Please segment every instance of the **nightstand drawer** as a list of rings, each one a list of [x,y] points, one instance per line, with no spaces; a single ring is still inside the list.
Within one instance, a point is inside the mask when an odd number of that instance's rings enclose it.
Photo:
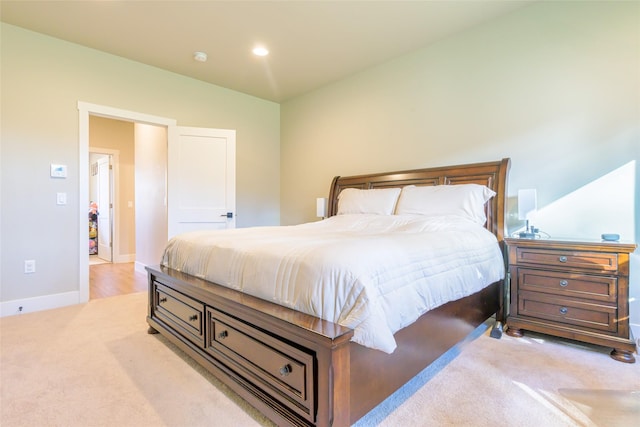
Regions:
[[[617,301],[617,277],[579,274],[559,271],[551,271],[523,268],[517,269],[517,281],[520,291],[526,291],[539,292],[598,301],[614,303]]]
[[[569,239],[560,240],[505,238],[509,268],[509,301],[507,319],[507,335],[521,338],[526,330],[612,347],[611,358],[627,363],[635,362],[636,343],[629,327],[629,256],[636,248],[636,244],[626,243]]]
[[[518,299],[518,316],[529,317],[551,321],[557,324],[562,324],[576,326],[583,328],[614,333],[618,331],[617,318],[617,307],[611,305],[594,303],[548,295],[536,292],[520,292]]]
[[[584,270],[614,272],[618,271],[618,259],[617,254],[613,253],[578,251],[553,250],[518,247],[516,253],[516,262],[519,264],[531,264],[544,265]]]

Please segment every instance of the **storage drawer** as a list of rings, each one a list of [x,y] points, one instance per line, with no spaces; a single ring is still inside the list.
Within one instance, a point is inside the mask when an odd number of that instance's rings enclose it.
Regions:
[[[567,298],[560,298],[556,296],[537,292],[522,292],[518,294],[518,316],[528,317],[551,321],[557,324],[562,324],[576,326],[583,328],[614,333],[618,331],[617,316],[617,307],[613,305],[593,303]]]
[[[519,264],[526,263],[531,264],[546,265],[559,267],[594,271],[617,272],[618,268],[618,257],[616,253],[611,253],[580,251],[556,250],[540,249],[524,247],[518,247],[516,251],[516,262]]]
[[[578,274],[560,271],[547,271],[533,269],[519,268],[517,271],[517,278],[519,290],[524,291],[540,292],[605,302],[617,303],[617,277],[613,276],[603,276]]]
[[[154,282],[155,291],[154,294],[154,313],[156,317],[166,323],[179,333],[200,346],[204,346],[203,318],[204,308],[204,304],[182,294],[157,282]]]
[[[262,388],[266,387],[277,392],[280,401],[313,423],[315,418],[314,401],[314,358],[312,354],[304,351],[210,307],[207,307],[208,326],[207,331],[207,351],[226,363],[244,376],[248,376],[253,383]],[[222,360],[219,355],[225,356]]]

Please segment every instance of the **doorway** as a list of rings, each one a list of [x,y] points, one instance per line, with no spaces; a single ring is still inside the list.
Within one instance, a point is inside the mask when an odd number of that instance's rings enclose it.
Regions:
[[[145,225],[138,227],[135,208],[140,197],[135,193],[144,192],[144,185],[136,185],[137,164],[136,159],[136,140],[145,140],[150,132],[138,132],[138,128],[156,127],[163,138],[153,148],[157,151],[167,150],[168,140],[167,127],[174,122],[135,113],[79,102],[80,136],[80,174],[89,178],[81,181],[80,191],[83,220],[80,224],[87,224],[87,207],[93,199],[98,197],[91,189],[91,184],[92,173],[99,175],[98,159],[102,157],[111,158],[111,179],[109,183],[110,202],[101,202],[98,207],[99,211],[98,217],[107,225],[97,227],[98,231],[105,231],[105,236],[98,236],[98,244],[110,241],[111,246],[110,250],[100,247],[98,252],[105,252],[112,257],[104,256],[109,262],[90,266],[86,250],[90,232],[81,227],[81,247],[79,277],[79,302],[86,302],[91,298],[116,295],[139,290],[139,286],[123,286],[124,283],[146,283],[146,274],[136,271],[137,257],[136,241],[139,227],[144,231]],[[161,181],[154,183],[153,187],[159,191],[166,186],[166,160]],[[98,293],[94,292],[92,282],[106,284],[110,289],[102,290]],[[122,131],[103,132],[102,137],[96,137],[96,133],[106,126]],[[155,214],[156,210],[146,210],[147,219]],[[167,229],[166,221],[159,227]],[[106,161],[104,171],[110,169]],[[92,154],[98,154],[97,158],[91,159]],[[125,143],[121,146],[117,145],[118,141]],[[94,269],[101,266],[99,273]]]
[[[114,215],[113,207],[113,201],[116,197],[114,182],[114,171],[117,167],[117,160],[119,156],[119,152],[113,150],[101,149],[91,147],[89,157],[90,164],[89,169],[90,173],[89,180],[89,205],[88,209],[89,223],[89,264],[93,265],[113,262]]]
[[[122,286],[127,283],[134,283],[146,277],[144,267],[150,240],[155,246],[163,247],[166,242],[166,235],[159,230],[167,230],[166,208],[165,204],[166,192],[162,190],[166,186],[167,150],[167,127],[90,115],[89,120],[89,172],[89,213],[90,217],[89,240],[90,247],[89,266],[90,299],[129,293],[135,286]],[[150,232],[159,237],[159,242],[149,238]],[[155,225],[151,231],[148,224]]]
[[[112,203],[112,184],[113,180],[111,155],[103,155],[97,159],[97,183],[95,196],[97,213],[97,232],[98,240],[97,244],[98,248],[97,254],[99,258],[107,262],[112,262],[113,258],[112,245],[113,226],[112,215],[113,204]]]
[[[135,177],[134,173],[135,163],[134,153],[135,147],[134,122],[90,115],[89,121],[88,208],[90,212],[96,211],[93,236],[89,235],[89,244],[93,246],[93,255],[89,256],[92,265],[98,262],[135,262],[135,223],[133,199],[135,192]],[[131,207],[126,206],[129,202]]]
[[[122,262],[131,262],[135,272],[146,276],[144,266],[158,264],[169,236],[192,228],[235,228],[235,130],[178,127],[175,120],[82,102],[78,102],[79,118],[79,176],[89,176],[89,149],[90,119],[96,117],[134,125],[134,136],[135,158],[130,169],[135,170],[135,191],[127,195],[118,181],[128,163],[120,154],[120,173],[114,170],[115,192],[118,196],[113,202],[113,262],[106,265],[116,265]],[[88,302],[90,295],[89,265],[86,251],[88,227],[80,227],[79,293],[79,302]],[[80,224],[85,224],[89,202],[88,180],[80,180],[79,205]],[[130,209],[136,214],[128,234],[134,236],[135,248],[128,253],[124,247],[126,224],[120,216]],[[164,158],[158,158],[158,140],[166,149]],[[141,142],[150,140],[157,141],[148,145]],[[207,173],[192,173],[203,170]],[[207,212],[206,217],[202,217],[202,212]],[[161,214],[165,214],[164,218],[159,220]],[[132,259],[123,260],[126,255]]]
[[[162,230],[167,230],[166,205],[166,178],[168,137],[166,127],[90,115],[89,180],[89,213],[90,217],[89,240],[90,245],[89,268],[90,299],[120,295],[140,290],[142,283],[146,283],[146,272],[143,268],[148,262],[150,246],[154,248],[163,248],[167,239]]]

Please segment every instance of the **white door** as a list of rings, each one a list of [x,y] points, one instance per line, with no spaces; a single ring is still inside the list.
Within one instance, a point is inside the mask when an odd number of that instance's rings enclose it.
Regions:
[[[97,192],[98,218],[98,257],[106,261],[112,262],[112,246],[111,232],[112,221],[111,223],[112,213],[111,189],[112,177],[111,156],[105,156],[98,159]]]
[[[170,126],[169,131],[168,151],[167,190],[168,238],[180,233],[194,230],[235,228],[235,130],[228,130]]]

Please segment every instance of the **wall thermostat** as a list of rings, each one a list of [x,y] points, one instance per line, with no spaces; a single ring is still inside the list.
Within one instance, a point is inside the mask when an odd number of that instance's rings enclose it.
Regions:
[[[56,178],[66,178],[67,176],[67,165],[51,164],[50,175],[51,177]]]

